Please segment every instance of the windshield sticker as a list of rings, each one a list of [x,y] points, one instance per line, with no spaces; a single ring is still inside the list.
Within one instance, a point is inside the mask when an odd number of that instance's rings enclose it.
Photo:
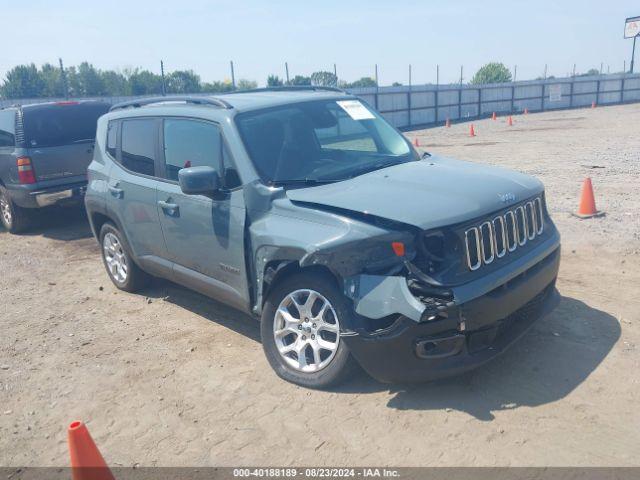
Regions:
[[[360,101],[356,100],[346,100],[342,101],[338,101],[336,102],[352,119],[357,120],[362,120],[375,119],[375,117]]]

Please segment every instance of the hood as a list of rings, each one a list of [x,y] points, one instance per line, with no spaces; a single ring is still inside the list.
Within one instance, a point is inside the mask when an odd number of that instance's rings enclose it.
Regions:
[[[433,156],[422,160],[400,164],[343,181],[326,185],[288,190],[286,195],[292,201],[331,207],[368,214],[412,225],[424,230],[464,222],[505,208],[542,192],[543,184],[533,177],[510,170],[474,163]]]

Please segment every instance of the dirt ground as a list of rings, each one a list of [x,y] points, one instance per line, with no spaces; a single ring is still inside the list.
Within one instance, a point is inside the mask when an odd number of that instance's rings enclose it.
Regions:
[[[640,104],[516,116],[512,128],[503,119],[475,121],[477,137],[468,137],[469,123],[409,133],[431,152],[512,168],[535,175],[545,182],[549,207],[563,236],[562,264],[558,286],[563,298],[560,306],[505,355],[470,375],[423,385],[382,385],[362,374],[335,392],[310,391],[281,381],[271,371],[262,353],[256,322],[230,309],[168,282],[157,281],[140,295],[118,292],[108,280],[82,211],[67,210],[47,215],[42,224],[24,237],[0,233],[0,466],[67,466],[66,427],[73,419],[85,420],[108,463],[113,466],[269,465],[402,466],[436,465],[449,466],[640,465],[640,449],[640,144]],[[593,178],[598,206],[607,216],[583,221],[569,215],[576,210],[581,183],[586,175]]]

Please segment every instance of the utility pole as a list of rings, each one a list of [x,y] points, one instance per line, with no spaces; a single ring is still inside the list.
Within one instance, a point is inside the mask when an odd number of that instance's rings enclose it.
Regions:
[[[408,69],[409,77],[409,88],[411,91],[412,81],[412,67],[410,63],[409,66],[409,71]]]
[[[375,64],[375,79],[376,87],[377,89],[379,85],[378,78],[378,66],[379,65]]]
[[[601,76],[603,73],[603,62],[601,62],[600,71]]]
[[[517,65],[514,65],[514,69],[513,82],[516,82],[517,76]]]
[[[166,94],[165,78],[163,61],[161,59],[160,64],[161,69],[162,89],[162,96],[165,96]]]
[[[334,75],[335,79],[336,87],[338,86],[338,82],[337,69],[336,63],[333,64],[334,70]]]
[[[69,97],[67,81],[66,74],[63,64],[63,60],[59,57],[59,63],[61,75],[61,79],[64,95],[67,100]]]
[[[436,65],[436,85],[438,88],[439,84],[439,65]]]
[[[464,84],[463,83],[463,65],[461,65],[460,70],[460,85]]]
[[[286,80],[286,84],[289,85],[290,83],[289,73],[288,62],[285,62],[285,66]]]
[[[234,66],[233,61],[230,61],[230,67],[231,79],[233,90],[237,89],[236,88],[235,74],[234,70]]]
[[[548,79],[547,78],[548,65],[546,64],[545,63],[544,74],[544,80]]]
[[[573,64],[572,77],[574,77],[576,76],[576,65],[575,63]]]

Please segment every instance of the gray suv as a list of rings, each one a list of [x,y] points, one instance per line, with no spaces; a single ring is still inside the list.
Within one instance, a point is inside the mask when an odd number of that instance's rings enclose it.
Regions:
[[[87,166],[92,160],[97,119],[109,110],[110,105],[104,102],[90,101],[63,101],[10,107],[0,109],[0,222],[12,233],[18,233],[28,227],[35,209],[62,204],[81,204],[87,181]]]
[[[105,266],[114,285],[128,292],[141,288],[152,274],[189,287],[260,319],[262,343],[268,361],[281,378],[307,387],[324,388],[345,379],[357,363],[380,382],[421,381],[454,374],[473,368],[496,356],[554,307],[559,297],[554,287],[560,261],[560,238],[546,210],[543,186],[538,180],[516,172],[419,153],[373,109],[357,98],[333,88],[284,88],[242,92],[214,97],[166,97],[116,105],[98,121],[95,155],[90,166],[86,205],[94,234],[100,242]]]

